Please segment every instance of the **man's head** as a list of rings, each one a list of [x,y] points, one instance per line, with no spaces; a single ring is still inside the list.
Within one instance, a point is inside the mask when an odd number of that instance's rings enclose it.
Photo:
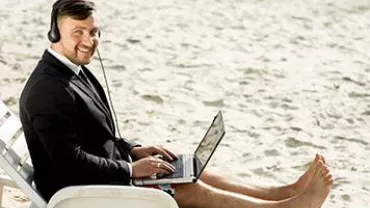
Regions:
[[[94,16],[95,6],[93,2],[86,0],[59,0],[54,3],[52,13],[51,28],[48,34],[49,39],[52,43],[52,47],[55,51],[64,56],[77,65],[84,65],[90,63],[93,55],[98,45],[99,30],[96,18]]]

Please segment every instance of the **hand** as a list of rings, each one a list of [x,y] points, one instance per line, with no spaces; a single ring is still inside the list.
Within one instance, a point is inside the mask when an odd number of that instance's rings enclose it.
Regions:
[[[155,157],[149,156],[151,157],[146,157],[132,163],[132,178],[139,178],[151,176],[151,175],[160,173],[161,174],[171,174],[175,171],[175,167],[169,163]]]
[[[178,159],[178,157],[172,152],[164,148],[159,147],[155,146],[148,146],[146,147],[135,147],[131,149],[130,154],[132,156],[136,159],[140,159],[151,156],[158,155],[158,154],[163,156],[166,161],[174,161]]]

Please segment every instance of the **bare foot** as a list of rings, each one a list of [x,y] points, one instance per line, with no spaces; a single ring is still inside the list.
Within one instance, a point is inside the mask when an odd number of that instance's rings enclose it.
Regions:
[[[310,199],[311,204],[310,208],[317,208],[321,207],[329,192],[333,183],[332,175],[330,173],[327,167],[321,162],[319,162],[318,166],[317,166],[315,174],[311,182],[307,188],[303,193],[302,196],[304,196]]]
[[[320,161],[324,164],[326,163],[324,157],[318,154],[316,154],[316,156],[314,160],[311,164],[308,170],[299,178],[295,184],[293,184],[293,190],[294,194],[298,194],[303,192],[308,186],[310,183],[318,165]]]
[[[289,207],[312,208],[320,208],[323,203],[328,195],[329,192],[333,183],[332,177],[329,171],[323,162],[319,161],[316,167],[314,172],[311,177],[311,181],[308,186],[303,193],[293,198],[287,200],[283,202],[284,207]]]

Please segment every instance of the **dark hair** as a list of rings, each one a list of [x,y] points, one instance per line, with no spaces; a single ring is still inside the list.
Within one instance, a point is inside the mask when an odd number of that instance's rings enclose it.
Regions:
[[[57,12],[57,19],[58,19],[63,16],[69,16],[77,20],[83,20],[89,17],[95,10],[95,5],[92,1],[84,0],[59,0],[55,2],[53,6],[53,10]]]

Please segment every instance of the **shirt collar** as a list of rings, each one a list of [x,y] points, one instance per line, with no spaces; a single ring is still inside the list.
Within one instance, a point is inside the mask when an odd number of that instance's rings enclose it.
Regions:
[[[73,63],[68,59],[65,56],[61,55],[54,50],[50,47],[47,49],[49,53],[50,53],[56,58],[69,68],[78,76],[81,69],[81,66],[79,66]]]

